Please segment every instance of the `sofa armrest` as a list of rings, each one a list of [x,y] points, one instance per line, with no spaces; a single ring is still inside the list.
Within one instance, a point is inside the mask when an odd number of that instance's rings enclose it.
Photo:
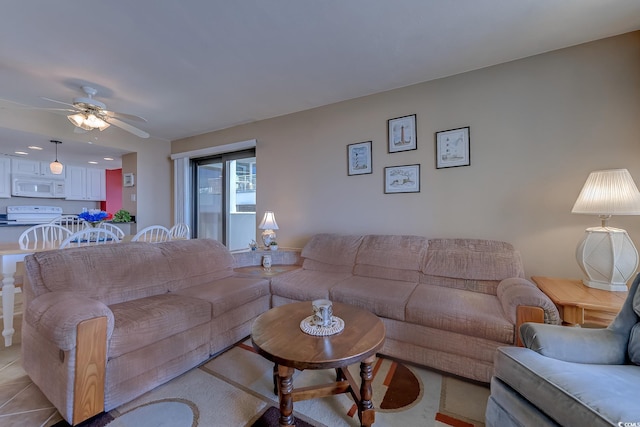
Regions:
[[[100,317],[107,317],[107,339],[112,335],[114,327],[114,317],[112,312],[103,302],[70,292],[51,292],[42,295],[29,302],[24,315],[25,321],[44,337],[57,345],[61,350],[68,351],[76,347],[78,325],[83,321]]]
[[[542,292],[535,284],[523,278],[509,278],[501,281],[498,286],[497,291],[497,296],[507,317],[514,325],[518,323],[517,308],[519,306],[540,307],[544,312],[544,323],[553,324],[560,324],[561,320],[557,308],[547,295]]]
[[[614,332],[608,328],[598,329],[583,328],[531,323],[525,323],[520,328],[520,335],[525,347],[535,351],[544,356],[569,362],[591,364],[624,364],[626,360],[627,344],[627,336]]]

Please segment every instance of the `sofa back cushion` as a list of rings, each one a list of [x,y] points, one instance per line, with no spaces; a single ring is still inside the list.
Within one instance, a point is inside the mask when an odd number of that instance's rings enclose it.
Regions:
[[[176,291],[183,288],[207,284],[213,281],[228,277],[234,274],[235,261],[227,247],[218,241],[211,239],[191,239],[170,241],[162,244],[160,248],[171,271],[172,280],[168,283],[169,291]]]
[[[359,235],[347,235],[323,233],[314,235],[310,241],[305,245],[301,253],[304,260],[302,265],[304,269],[318,271],[344,273],[351,273],[354,265],[357,252],[363,237]]]
[[[228,259],[223,257],[218,265],[217,252],[221,250],[219,243],[209,239],[193,239],[153,244],[141,242],[132,242],[107,245],[99,245],[40,252],[25,257],[25,266],[34,298],[49,291],[71,291],[87,297],[96,299],[108,305],[168,292],[181,287],[188,281],[192,284],[225,276],[233,266],[233,258]]]
[[[640,322],[638,322],[631,328],[630,335],[628,345],[628,355],[631,362],[637,365],[640,365]],[[636,315],[640,318],[640,291],[636,291],[632,298],[632,308]],[[631,296],[626,297],[631,299]]]
[[[363,240],[357,255],[354,270],[354,275],[368,277],[379,278],[411,282],[418,282],[420,275],[420,271],[428,246],[428,241],[425,237],[405,235],[366,235]]]
[[[495,295],[497,286],[501,280],[514,277],[524,278],[524,270],[519,252],[515,250],[511,244],[499,241],[475,239],[429,239],[429,246],[422,269],[423,275],[420,279],[420,283],[425,283],[474,291]]]

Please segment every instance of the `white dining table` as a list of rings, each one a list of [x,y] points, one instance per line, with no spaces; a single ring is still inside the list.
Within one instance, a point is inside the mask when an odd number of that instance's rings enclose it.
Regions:
[[[3,326],[2,333],[5,343],[5,347],[12,346],[12,338],[15,332],[13,325],[14,310],[15,304],[15,276],[17,263],[22,262],[27,255],[37,252],[56,249],[60,246],[61,241],[52,241],[48,242],[39,242],[23,248],[18,242],[12,243],[0,243],[0,258],[2,278],[2,294]],[[133,236],[127,235],[119,242],[130,242]],[[158,243],[152,239],[143,242],[154,243]]]
[[[17,263],[23,261],[27,255],[37,252],[55,249],[59,246],[60,242],[42,242],[23,248],[17,242],[13,243],[0,243],[0,259],[2,270],[2,293],[3,325],[2,333],[5,343],[5,347],[11,346],[12,342],[12,338],[15,331],[13,327],[13,323],[15,299],[15,276]]]

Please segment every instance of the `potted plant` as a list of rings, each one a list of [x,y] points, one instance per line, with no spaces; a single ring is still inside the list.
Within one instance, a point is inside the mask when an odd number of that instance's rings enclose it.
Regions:
[[[129,212],[123,209],[118,210],[113,216],[112,222],[120,223],[124,223],[131,222],[131,216]]]
[[[276,241],[272,241],[271,243],[270,241],[270,246],[269,246],[271,251],[277,251],[278,249],[278,243]]]

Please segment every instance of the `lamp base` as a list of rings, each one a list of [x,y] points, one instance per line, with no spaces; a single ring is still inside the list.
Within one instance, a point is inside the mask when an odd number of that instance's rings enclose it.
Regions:
[[[584,285],[591,288],[609,291],[627,292],[628,288],[626,284],[620,284],[604,283],[600,282],[590,281],[584,278],[582,281]]]
[[[267,229],[263,231],[261,236],[265,249],[269,249],[270,245],[273,240],[274,242],[276,238],[276,234],[273,230],[269,229]]]
[[[576,251],[576,259],[585,276],[583,283],[589,287],[611,291],[628,291],[626,284],[638,267],[638,253],[630,238],[625,230],[609,227],[594,227],[586,229],[583,241],[578,244]]]

